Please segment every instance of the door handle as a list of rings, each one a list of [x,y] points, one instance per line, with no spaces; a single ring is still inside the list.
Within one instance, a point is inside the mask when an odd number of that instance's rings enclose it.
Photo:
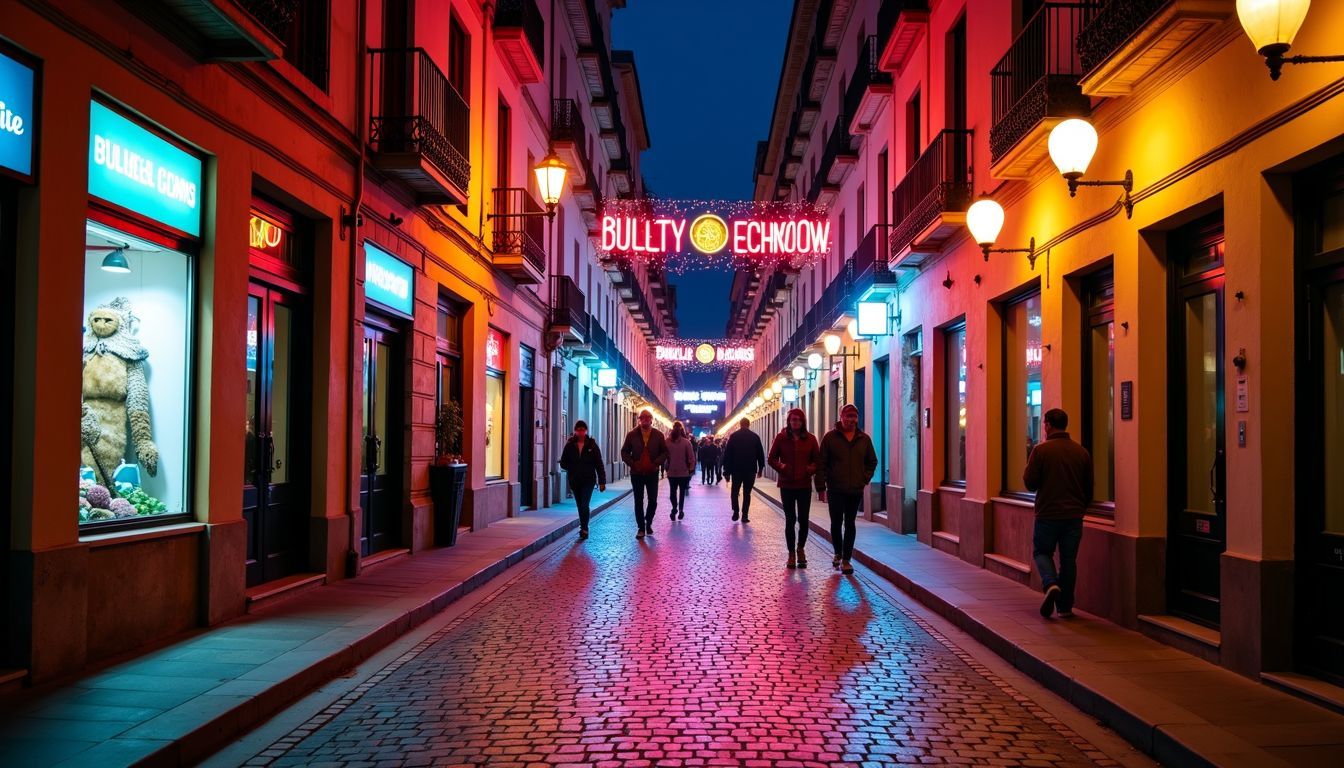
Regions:
[[[1212,500],[1216,504],[1222,502],[1217,485],[1218,472],[1224,453],[1222,449],[1215,450],[1215,456],[1209,470],[1209,486]]]
[[[272,466],[275,453],[275,444],[272,432],[266,432],[262,437],[264,446],[263,451],[263,458],[262,469],[268,481],[275,468]]]
[[[376,473],[380,467],[379,454],[382,442],[376,435],[370,435],[366,437],[366,441],[369,447],[369,455],[370,471]]]

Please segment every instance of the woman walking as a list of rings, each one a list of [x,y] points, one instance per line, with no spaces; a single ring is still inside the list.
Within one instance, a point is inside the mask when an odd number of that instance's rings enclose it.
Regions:
[[[805,549],[808,534],[811,488],[820,458],[819,444],[814,435],[807,431],[804,411],[795,407],[786,416],[786,427],[774,438],[768,457],[768,463],[778,474],[778,483],[786,521],[785,536],[788,551],[787,568],[807,568]]]
[[[587,437],[587,425],[582,419],[575,422],[573,434],[564,447],[560,459],[560,465],[567,473],[569,486],[574,496],[578,510],[580,522],[579,539],[587,539],[589,534],[590,508],[591,498],[595,484],[600,491],[605,491],[606,477],[600,449],[595,441]]]
[[[692,441],[687,434],[682,422],[678,421],[673,424],[670,436],[667,441],[667,457],[664,464],[669,484],[670,501],[672,506],[671,520],[684,519],[684,502],[696,464],[696,453]]]

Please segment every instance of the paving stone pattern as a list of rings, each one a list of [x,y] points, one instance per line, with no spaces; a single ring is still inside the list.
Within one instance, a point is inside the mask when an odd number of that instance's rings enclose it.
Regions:
[[[685,521],[671,522],[663,483],[654,536],[636,542],[630,499],[594,521],[590,540],[568,539],[538,567],[522,572],[483,602],[399,658],[315,718],[250,761],[248,765],[486,765],[493,766],[809,766],[923,764],[1030,766],[1116,764],[860,577],[845,577],[832,570],[825,541],[811,543],[809,569],[786,571],[781,517],[758,500],[750,525],[731,523],[726,488],[696,485],[688,498]]]

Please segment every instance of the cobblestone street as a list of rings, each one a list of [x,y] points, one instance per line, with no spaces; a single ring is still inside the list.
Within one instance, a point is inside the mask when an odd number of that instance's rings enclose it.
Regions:
[[[630,499],[595,519],[589,541],[568,538],[545,560],[430,637],[252,761],[251,765],[387,765],[788,766],[930,763],[1039,766],[1108,764],[1107,757],[870,585],[861,572],[850,578],[832,570],[826,541],[813,537],[808,569],[786,570],[781,517],[757,498],[749,525],[730,522],[726,486],[704,487],[695,482],[682,521],[670,522],[664,482],[654,536],[637,542]]]

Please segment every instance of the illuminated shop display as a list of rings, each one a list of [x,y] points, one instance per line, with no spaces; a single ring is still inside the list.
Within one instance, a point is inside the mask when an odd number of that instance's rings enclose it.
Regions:
[[[504,474],[505,448],[504,444],[505,414],[505,381],[504,360],[507,347],[506,336],[491,327],[486,334],[486,454],[485,473],[487,478],[502,478]]]
[[[199,236],[201,229],[201,187],[203,164],[201,160],[145,127],[141,126],[104,104],[90,102],[89,189],[90,195],[193,236]]]
[[[35,118],[35,95],[37,76],[34,67],[0,52],[0,168],[26,179],[33,177],[35,140],[37,129]]]

